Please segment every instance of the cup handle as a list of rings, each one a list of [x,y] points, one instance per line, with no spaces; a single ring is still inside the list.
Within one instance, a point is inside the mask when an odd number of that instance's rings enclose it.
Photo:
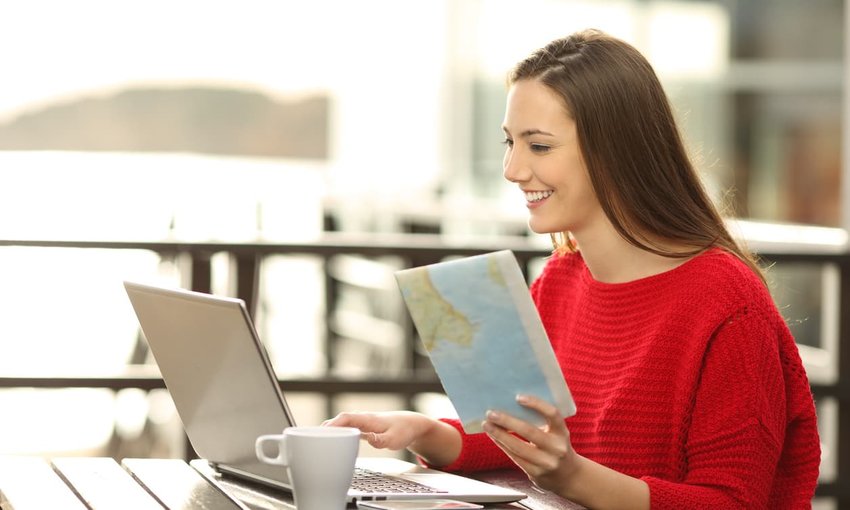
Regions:
[[[255,442],[255,452],[258,459],[259,460],[265,463],[287,466],[289,464],[286,460],[285,436],[280,434],[273,434],[271,435],[262,435],[257,438]],[[278,453],[276,457],[270,457],[265,454],[264,445],[273,442],[277,444]]]

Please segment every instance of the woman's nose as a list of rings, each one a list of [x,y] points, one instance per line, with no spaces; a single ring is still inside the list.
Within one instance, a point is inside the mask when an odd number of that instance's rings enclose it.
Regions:
[[[503,161],[503,175],[506,180],[514,183],[521,182],[529,178],[530,172],[526,165],[522,162],[522,158],[518,157],[515,151],[510,150],[506,152]]]

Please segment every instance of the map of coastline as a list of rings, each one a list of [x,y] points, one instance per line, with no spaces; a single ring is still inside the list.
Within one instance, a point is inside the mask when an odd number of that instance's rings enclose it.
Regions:
[[[404,284],[403,291],[410,304],[410,311],[425,348],[429,352],[433,350],[438,340],[450,342],[469,347],[472,343],[476,328],[463,313],[459,312],[450,302],[446,301],[436,289],[431,281],[428,271],[425,267],[410,271],[409,277]]]
[[[529,393],[553,402],[552,392],[530,341],[549,343],[541,326],[536,337],[526,330],[526,324],[539,323],[527,286],[510,251],[489,254],[399,271],[396,278],[413,321],[435,369],[467,432],[479,432],[487,409],[498,409],[537,423],[541,417],[516,404],[515,397],[518,393]],[[504,272],[506,255],[517,269],[511,281]],[[518,302],[528,306],[524,309],[518,308]]]

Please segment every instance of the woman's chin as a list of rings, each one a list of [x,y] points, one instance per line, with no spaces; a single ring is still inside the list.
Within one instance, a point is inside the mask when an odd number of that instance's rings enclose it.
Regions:
[[[533,217],[528,222],[529,229],[536,234],[554,234],[559,233],[565,230],[551,225],[547,225],[541,222],[535,222]]]

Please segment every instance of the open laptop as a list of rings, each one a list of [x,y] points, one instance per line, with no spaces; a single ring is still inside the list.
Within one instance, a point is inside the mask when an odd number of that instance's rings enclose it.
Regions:
[[[286,469],[259,462],[255,456],[254,442],[259,435],[278,433],[295,422],[265,350],[242,300],[177,289],[159,287],[133,282],[124,282],[125,288],[193,448],[219,473],[291,490]],[[527,497],[524,493],[460,476],[426,468],[398,459],[361,457],[349,496],[351,501],[364,500],[447,498],[483,503],[516,501]],[[408,487],[377,489],[388,480]]]

